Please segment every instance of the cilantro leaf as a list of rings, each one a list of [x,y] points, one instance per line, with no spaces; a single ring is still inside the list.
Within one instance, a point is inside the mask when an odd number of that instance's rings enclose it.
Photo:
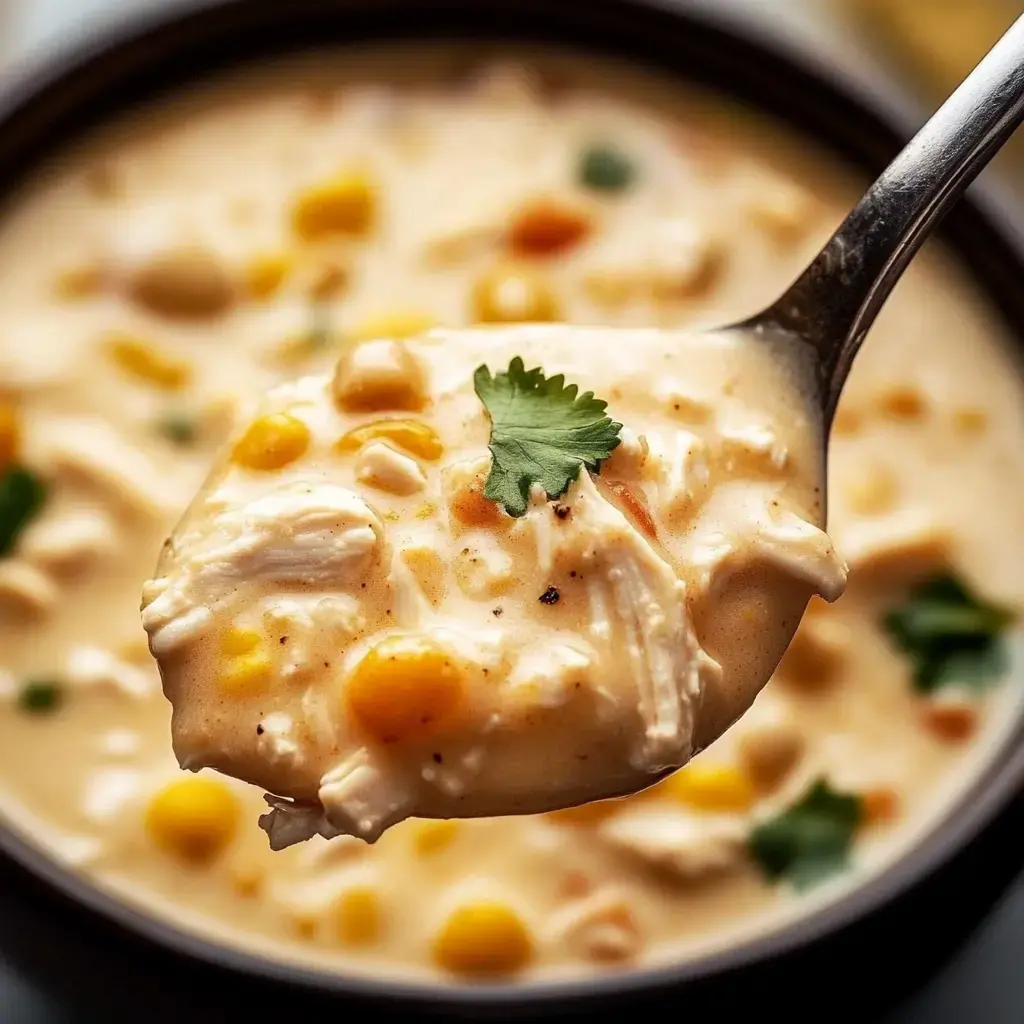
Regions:
[[[749,851],[770,880],[775,881],[785,877],[798,889],[808,889],[845,868],[856,830],[862,820],[862,802],[860,796],[834,791],[825,778],[817,780],[799,801],[780,814],[756,827],[749,838]]]
[[[36,475],[21,466],[11,465],[0,477],[0,556],[10,554],[21,532],[41,508],[46,498],[46,486]]]
[[[958,684],[980,689],[1002,676],[1008,668],[1008,655],[1002,635],[1015,617],[1010,610],[987,602],[970,592],[964,583],[951,574],[945,573],[912,587],[904,602],[884,615],[881,624],[897,648],[907,655],[911,662],[915,687],[922,692],[932,692],[944,686]]]
[[[526,372],[522,358],[513,358],[506,372],[494,374],[483,364],[474,373],[474,387],[491,419],[490,449],[493,459],[484,494],[516,518],[525,514],[532,484],[540,484],[550,500],[563,495],[584,466],[595,472],[620,442],[621,425],[606,415],[607,402],[596,399],[591,391],[579,395],[577,384],[566,385],[562,374],[547,378],[539,367]]]
[[[37,714],[46,714],[58,709],[63,699],[64,692],[60,683],[50,680],[33,680],[26,683],[20,692],[18,698],[19,706],[25,711]]]

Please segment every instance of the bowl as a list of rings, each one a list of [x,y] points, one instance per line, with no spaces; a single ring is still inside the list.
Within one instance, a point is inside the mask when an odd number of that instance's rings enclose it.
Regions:
[[[770,934],[681,965],[626,971],[593,979],[508,986],[447,988],[369,980],[296,967],[207,942],[123,904],[48,858],[0,822],[0,952],[46,990],[103,1019],[219,1021],[253,1015],[365,1009],[378,1017],[423,1015],[473,1018],[582,1014],[684,1003],[687,1011],[750,1012],[770,1006],[792,1019],[870,1017],[917,986],[953,951],[1020,870],[1019,836],[1024,833],[1024,725],[1022,720],[973,785],[914,848],[878,876],[814,913]],[[89,127],[182,84],[233,65],[307,48],[403,39],[476,38],[543,42],[599,51],[718,89],[797,128],[867,175],[881,171],[919,117],[882,83],[860,77],[750,16],[723,10],[712,0],[422,0],[190,0],[95,35],[27,72],[0,99],[0,190],[6,196],[52,152]],[[988,186],[974,189],[943,225],[945,239],[1017,336],[1024,340],[1024,231],[1016,211]]]

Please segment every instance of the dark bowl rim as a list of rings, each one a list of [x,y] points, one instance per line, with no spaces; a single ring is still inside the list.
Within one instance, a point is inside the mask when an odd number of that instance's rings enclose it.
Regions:
[[[814,910],[732,946],[702,954],[681,963],[635,968],[604,976],[467,986],[350,974],[304,965],[211,940],[146,911],[53,859],[9,819],[0,819],[0,856],[9,858],[64,898],[158,949],[237,975],[292,985],[310,993],[367,998],[401,1008],[428,1007],[433,1011],[540,1007],[569,1000],[578,1003],[666,990],[713,976],[726,975],[809,945],[875,913],[929,877],[975,839],[1019,794],[1024,780],[1024,708],[1016,728],[980,774],[902,856]],[[829,99],[865,115],[876,126],[907,139],[922,119],[920,109],[878,71],[821,52],[788,29],[767,24],[752,9],[724,8],[714,0],[559,0],[560,16],[581,22],[594,15],[667,17],[678,26],[696,25],[738,43],[770,63],[784,64],[822,85]],[[159,40],[179,26],[246,9],[251,0],[174,0],[167,7],[133,12],[93,29],[73,43],[62,43],[30,57],[5,84],[0,100],[0,130],[48,98],[71,93],[74,80],[106,61],[113,65],[131,46]],[[968,203],[979,216],[982,233],[1024,268],[1024,211],[995,183],[986,181],[971,188]],[[337,0],[338,9],[370,5],[450,9],[466,6],[459,0]],[[487,0],[496,10],[520,7],[544,13],[543,0]],[[573,42],[569,46],[616,56],[615,47]],[[380,33],[379,42],[416,40],[400,31]],[[287,9],[322,6],[322,0],[292,0]],[[684,80],[686,75],[663,66],[653,69]],[[814,142],[823,149],[836,151],[830,140]],[[329,47],[348,45],[343,40],[331,40]],[[116,120],[123,109],[99,120]],[[31,156],[27,164],[35,170],[39,160]],[[643,66],[643,62],[626,55],[625,61]],[[786,120],[776,111],[768,112],[775,120]]]

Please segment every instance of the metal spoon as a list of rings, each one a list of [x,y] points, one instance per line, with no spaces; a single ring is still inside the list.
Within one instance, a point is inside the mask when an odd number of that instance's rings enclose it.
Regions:
[[[803,353],[809,354],[826,437],[843,387],[862,342],[896,282],[933,229],[1024,120],[1024,16],[1008,28],[1007,32],[892,162],[845,219],[815,259],[774,304],[730,329],[754,331],[782,340],[799,340]]]

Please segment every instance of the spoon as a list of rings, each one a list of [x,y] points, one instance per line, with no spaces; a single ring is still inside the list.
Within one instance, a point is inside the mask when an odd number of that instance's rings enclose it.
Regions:
[[[348,831],[372,840],[391,824],[407,816],[444,817],[534,812],[632,792],[650,785],[718,737],[744,712],[775,668],[814,588],[800,572],[775,572],[780,586],[768,594],[769,620],[759,620],[748,590],[760,585],[739,573],[716,591],[707,613],[694,610],[702,645],[722,666],[722,685],[704,687],[699,700],[682,692],[704,661],[687,648],[686,630],[664,625],[679,619],[678,581],[670,565],[660,562],[672,580],[664,591],[660,576],[640,576],[643,600],[628,598],[648,616],[639,627],[655,656],[644,647],[645,667],[634,671],[632,718],[644,719],[652,745],[678,728],[677,704],[691,727],[684,744],[658,748],[643,761],[624,756],[603,732],[599,717],[570,726],[571,716],[543,719],[541,735],[553,741],[542,757],[526,756],[513,729],[511,738],[487,734],[487,764],[470,778],[477,789],[439,783],[440,751],[423,767],[411,762],[395,774],[394,760],[364,745],[338,761],[339,749],[321,742],[284,772],[277,766],[285,746],[270,743],[288,715],[271,716],[257,725],[245,717],[250,711],[227,712],[216,694],[210,705],[192,695],[206,692],[208,657],[200,643],[192,648],[197,664],[191,678],[180,655],[163,663],[165,691],[175,708],[175,747],[182,764],[192,768],[208,766],[242,777],[286,798],[270,800],[274,810],[262,820],[275,849],[309,837]],[[805,426],[802,465],[818,462],[816,483],[822,484],[826,441],[839,397],[863,339],[896,281],[942,216],[1024,118],[1024,17],[1011,29],[877,180],[800,277],[768,309],[719,331],[754,341],[747,348],[769,371],[757,384],[756,399],[780,412],[793,390],[773,381],[799,382],[799,422]],[[228,491],[226,507],[215,493],[229,467],[225,458],[166,549],[153,593],[144,610],[155,655],[154,630],[179,585],[191,587],[189,545],[199,537],[199,564],[210,557],[203,530],[212,522],[251,525],[253,504],[223,510],[239,499]],[[475,330],[447,332],[443,345],[454,365],[474,365],[486,345],[489,359],[518,354],[517,345],[529,332],[547,332],[538,349],[554,362],[568,332],[580,333],[589,351],[602,344],[663,355],[673,336],[649,332],[646,340],[607,329],[535,326],[499,329],[484,341]],[[362,551],[377,552],[382,529],[358,493],[332,485],[333,498],[317,494],[317,513],[335,514],[331,499],[344,504],[346,521],[330,522],[309,540],[358,535]],[[292,542],[294,550],[276,549],[267,558],[275,573],[292,555],[316,556],[300,578],[330,583],[332,570],[313,545]],[[289,501],[310,503],[320,480],[331,481],[336,464],[312,453],[305,464],[309,486],[287,493]],[[592,493],[574,508],[568,531],[587,529],[601,503],[590,476],[581,473],[578,494]],[[375,674],[365,688],[346,682],[346,700],[361,692],[376,716],[381,683]],[[299,514],[276,512],[271,535],[286,545]],[[735,672],[715,652],[732,644],[757,649],[752,658],[736,657]],[[316,400],[329,405],[335,383],[310,378]],[[201,590],[191,597],[192,613],[210,615],[211,596]],[[651,559],[632,542],[635,572],[650,572]],[[731,639],[730,624],[751,622],[746,640]],[[602,521],[603,537],[621,545],[622,535]],[[594,759],[576,754],[576,743],[592,742]],[[399,659],[393,655],[363,656],[360,665]],[[514,631],[517,609],[509,606],[502,621]],[[823,526],[824,504],[819,495],[812,518]],[[356,572],[347,562],[334,573],[340,581]],[[408,790],[389,785],[410,778],[417,780]],[[603,756],[612,762],[607,776],[598,771]],[[608,580],[635,579],[617,568]],[[838,595],[841,582],[817,590]],[[765,629],[776,627],[771,642],[762,642]],[[344,656],[333,649],[323,666]],[[225,547],[226,557],[237,555],[238,545]],[[375,586],[361,583],[371,601]],[[339,414],[326,408],[325,424]],[[801,524],[827,542],[817,527]],[[480,688],[490,701],[494,686]],[[433,708],[418,722],[432,722]],[[325,823],[320,814],[334,806]],[[228,580],[233,594],[237,573]],[[284,740],[297,751],[289,733]]]
[[[826,438],[841,393],[855,357],[885,301],[909,263],[939,222],[1024,119],[1024,17],[1017,20],[971,73],[903,149],[861,199],[799,278],[770,307],[730,328],[780,339],[799,340],[804,356],[810,355]]]

